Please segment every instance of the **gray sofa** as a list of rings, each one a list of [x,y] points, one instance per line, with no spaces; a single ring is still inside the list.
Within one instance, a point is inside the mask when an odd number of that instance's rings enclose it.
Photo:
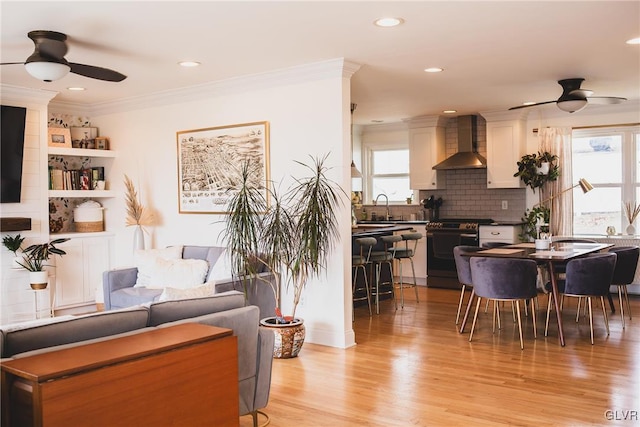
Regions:
[[[259,328],[259,307],[245,305],[245,297],[241,292],[231,291],[209,297],[149,303],[146,305],[79,316],[69,316],[59,319],[53,318],[41,324],[28,324],[0,327],[0,357],[5,358],[17,358],[129,335],[138,334],[156,328],[160,328],[187,322],[194,322],[231,329],[238,339],[239,407],[240,415],[252,414],[254,425],[257,425],[257,411],[267,405],[269,395],[274,342],[274,334],[270,331]]]
[[[134,287],[138,274],[137,267],[108,270],[103,273],[103,289],[105,310],[119,309],[157,301],[163,289],[149,289],[142,287]],[[267,283],[273,279],[271,273],[262,271],[258,273],[256,278],[246,279],[245,284],[240,280],[231,279],[231,273],[225,275],[225,279],[216,279],[215,289],[217,293],[235,290],[240,291],[246,294],[247,304],[259,307],[260,311],[260,318],[274,316],[275,310],[275,301],[272,289]],[[209,271],[206,280],[211,281],[214,266],[225,251],[225,247],[205,246],[193,246],[185,245],[182,254],[182,259],[203,259],[209,263]]]

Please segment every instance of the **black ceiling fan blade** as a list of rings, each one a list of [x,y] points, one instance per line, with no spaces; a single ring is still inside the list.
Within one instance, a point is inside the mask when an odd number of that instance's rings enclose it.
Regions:
[[[554,100],[553,101],[549,101],[543,102],[527,105],[523,105],[509,108],[509,110],[512,110],[524,108],[533,107],[546,104],[555,103],[558,101]]]
[[[588,97],[587,99],[590,104],[602,104],[606,105],[613,104],[618,104],[623,102],[627,100],[627,98],[619,97]]]
[[[86,77],[105,81],[118,82],[122,81],[128,77],[116,71],[110,69],[82,64],[74,63],[70,62],[71,72],[75,74],[81,75]]]
[[[23,65],[26,63],[24,62],[9,62],[5,63],[0,63],[0,65]]]

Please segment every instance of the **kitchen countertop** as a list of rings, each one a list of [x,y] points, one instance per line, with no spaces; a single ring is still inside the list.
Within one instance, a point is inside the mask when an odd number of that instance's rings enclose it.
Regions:
[[[352,236],[357,237],[364,237],[377,235],[383,233],[392,233],[398,231],[405,231],[410,230],[413,228],[410,224],[404,225],[393,223],[389,223],[377,224],[369,223],[367,224],[360,224],[354,228],[352,226]]]
[[[521,221],[496,221],[490,224],[480,224],[480,226],[517,226],[522,225],[525,223]]]

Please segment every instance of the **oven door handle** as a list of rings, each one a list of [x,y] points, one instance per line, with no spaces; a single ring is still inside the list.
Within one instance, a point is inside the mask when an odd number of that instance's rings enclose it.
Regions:
[[[460,236],[463,238],[475,238],[473,239],[477,238],[477,234],[475,233],[471,234],[461,234]]]

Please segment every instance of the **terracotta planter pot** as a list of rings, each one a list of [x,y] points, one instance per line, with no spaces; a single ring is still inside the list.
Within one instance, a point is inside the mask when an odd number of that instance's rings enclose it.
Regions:
[[[34,272],[29,272],[29,276],[30,284],[32,289],[37,290],[45,289],[48,284],[48,271],[36,271]]]
[[[273,331],[275,338],[273,358],[283,359],[297,357],[303,345],[305,336],[305,328],[303,319],[296,319],[290,323],[286,324],[277,324],[274,317],[268,317],[260,321],[260,325]]]

